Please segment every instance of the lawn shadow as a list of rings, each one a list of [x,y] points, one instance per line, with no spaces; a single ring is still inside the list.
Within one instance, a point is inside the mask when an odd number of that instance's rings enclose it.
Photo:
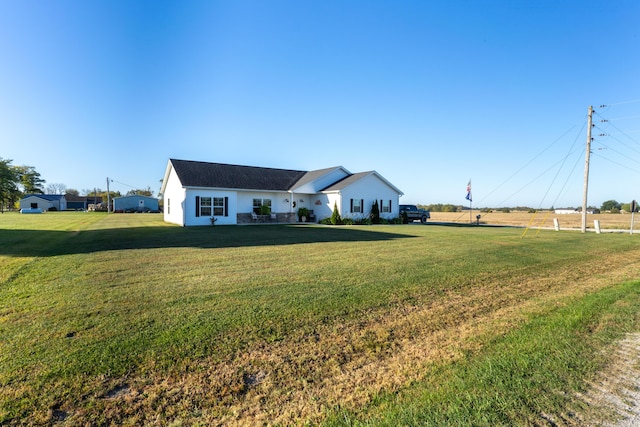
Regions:
[[[42,257],[116,250],[166,248],[220,248],[283,245],[328,242],[382,241],[415,237],[411,235],[381,231],[376,227],[337,227],[282,225],[262,226],[169,227],[141,227],[78,231],[0,230],[0,255],[11,256],[38,256]]]

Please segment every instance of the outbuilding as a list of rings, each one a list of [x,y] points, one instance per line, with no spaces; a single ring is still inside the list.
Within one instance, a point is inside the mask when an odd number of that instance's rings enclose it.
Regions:
[[[113,198],[113,212],[159,212],[159,203],[157,198],[137,194],[135,195],[131,195]]]
[[[64,195],[29,194],[20,200],[20,209],[39,209],[43,211],[62,211],[67,209],[67,203]]]

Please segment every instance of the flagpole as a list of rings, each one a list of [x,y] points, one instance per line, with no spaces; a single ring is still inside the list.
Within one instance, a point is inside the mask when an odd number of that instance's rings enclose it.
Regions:
[[[467,189],[466,187],[467,192],[466,199],[469,200],[469,205],[470,223],[474,222],[472,220],[472,203],[471,184],[471,179],[470,179],[467,185]]]

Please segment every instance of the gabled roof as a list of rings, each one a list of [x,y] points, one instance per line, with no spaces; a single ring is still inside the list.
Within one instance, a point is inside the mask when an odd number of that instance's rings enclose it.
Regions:
[[[306,172],[303,177],[296,182],[295,185],[297,188],[311,182],[341,167],[332,167],[313,171]],[[347,173],[349,172],[345,170]]]
[[[329,192],[338,191],[370,175],[374,175],[399,194],[404,194],[376,171],[371,171],[353,174],[342,167],[335,167],[306,172],[304,171],[235,165],[174,159],[169,159],[161,191],[164,192],[171,167],[175,171],[183,187],[194,187],[228,189],[260,190],[265,191],[290,191],[304,186],[314,181],[319,180],[335,171],[343,171],[347,176],[321,190]]]
[[[366,171],[368,172],[363,172],[352,174],[335,183],[330,185],[322,190],[322,192],[338,192],[360,180],[371,175],[375,176],[395,191],[400,195],[403,195],[404,193],[396,187],[375,171]]]
[[[303,171],[245,166],[193,161],[170,159],[170,163],[173,167],[182,185],[186,187],[200,187],[281,191],[287,191],[306,174]]]
[[[25,199],[29,197],[35,197],[43,199],[49,201],[53,201],[60,200],[65,197],[64,196],[64,195],[55,194],[57,195],[34,194],[27,194],[22,198]]]

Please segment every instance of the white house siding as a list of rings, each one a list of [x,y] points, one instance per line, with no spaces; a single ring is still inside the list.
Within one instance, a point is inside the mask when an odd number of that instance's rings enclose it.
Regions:
[[[196,216],[196,197],[226,197],[228,202],[227,211],[227,216],[214,216],[217,220],[215,225],[224,225],[237,224],[237,194],[235,191],[198,188],[188,188],[185,193],[184,210],[185,226],[211,225],[211,216]]]
[[[239,191],[237,197],[237,209],[239,213],[249,213],[253,211],[253,199],[259,198],[260,199],[267,199],[271,200],[271,209],[273,213],[284,213],[291,212],[291,194],[284,192],[252,191]]]
[[[380,213],[381,217],[387,219],[398,217],[399,213],[398,209],[399,199],[398,193],[381,180],[375,174],[371,174],[341,190],[342,206],[339,207],[341,216],[347,218],[359,219],[370,215],[372,206],[377,199],[380,205],[380,200],[391,200],[391,213]],[[350,212],[351,204],[351,199],[358,199],[363,200],[364,213],[354,213]]]
[[[59,199],[51,201],[37,196],[30,196],[20,200],[20,208],[25,209],[32,208],[31,203],[37,204],[37,208],[42,209],[42,211],[47,211],[53,208],[60,210],[66,210],[66,200],[63,196]]]
[[[322,205],[314,205],[313,209],[317,219],[320,220],[331,217],[333,210],[334,206],[337,206],[339,212],[341,212],[341,202],[339,193],[325,193],[323,194],[319,194],[316,198],[321,201]]]
[[[184,219],[184,203],[186,190],[182,186],[175,171],[171,168],[165,187],[163,195],[164,203],[164,221],[181,225],[185,225]]]

